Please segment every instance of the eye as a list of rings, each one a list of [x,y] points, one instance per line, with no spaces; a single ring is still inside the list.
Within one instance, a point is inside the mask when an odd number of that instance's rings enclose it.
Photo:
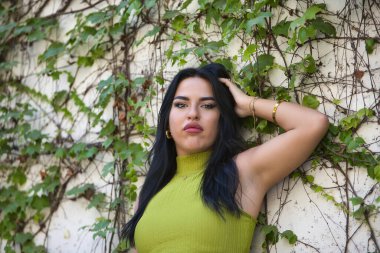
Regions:
[[[176,102],[175,104],[174,102],[174,107],[181,109],[186,107],[186,104],[180,102]]]
[[[212,109],[216,107],[216,104],[212,103],[208,103],[210,104],[206,104],[202,105],[203,108],[208,109]]]

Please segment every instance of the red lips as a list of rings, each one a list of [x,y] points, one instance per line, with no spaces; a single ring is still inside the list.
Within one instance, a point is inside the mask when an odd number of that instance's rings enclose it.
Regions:
[[[203,129],[199,124],[195,123],[189,123],[185,125],[184,130],[189,133],[198,133],[203,131]]]

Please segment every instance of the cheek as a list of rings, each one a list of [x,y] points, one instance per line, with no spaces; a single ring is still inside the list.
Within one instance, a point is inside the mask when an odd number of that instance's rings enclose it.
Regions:
[[[215,115],[212,115],[214,116],[208,119],[210,119],[209,122],[210,125],[209,126],[211,131],[212,137],[216,138],[217,135],[219,130],[219,120],[220,116],[219,113]]]
[[[169,115],[169,128],[171,132],[176,131],[176,126],[177,128],[179,124],[179,120],[180,120],[178,116],[175,112],[171,111]]]

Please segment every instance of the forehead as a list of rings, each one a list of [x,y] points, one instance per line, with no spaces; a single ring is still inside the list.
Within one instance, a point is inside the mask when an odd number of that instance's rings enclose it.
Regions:
[[[197,96],[213,96],[213,93],[211,85],[208,81],[202,78],[198,77],[190,77],[181,81],[176,91],[175,96],[183,95],[190,96],[190,95]]]

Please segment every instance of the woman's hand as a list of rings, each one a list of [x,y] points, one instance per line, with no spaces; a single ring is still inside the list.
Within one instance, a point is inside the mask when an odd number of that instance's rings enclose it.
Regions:
[[[236,104],[235,111],[239,117],[243,117],[252,116],[252,113],[250,107],[250,102],[251,104],[253,98],[247,95],[242,91],[233,83],[229,79],[223,78],[219,78],[219,81],[225,84],[229,89],[235,100]]]

